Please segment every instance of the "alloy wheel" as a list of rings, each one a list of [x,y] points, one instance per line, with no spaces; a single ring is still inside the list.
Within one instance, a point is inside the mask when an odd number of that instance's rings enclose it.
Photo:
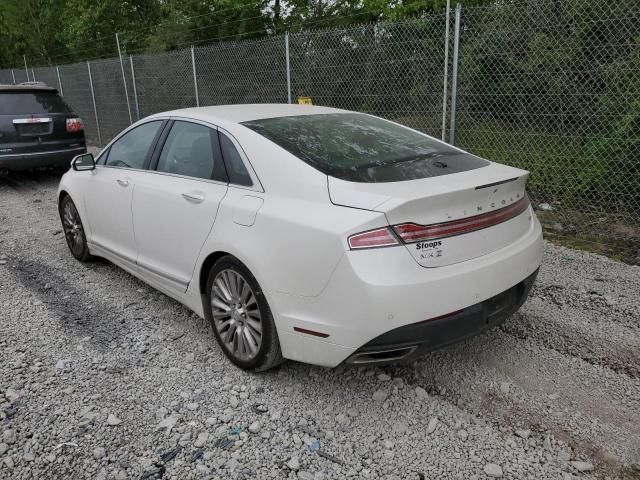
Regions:
[[[239,360],[248,361],[253,360],[258,354],[262,345],[263,331],[263,323],[255,293],[247,281],[238,271],[227,269],[219,272],[213,280],[211,295],[211,301],[213,322],[221,340],[229,352]]]
[[[84,248],[84,243],[85,239],[82,224],[77,210],[72,201],[66,201],[63,207],[62,220],[63,228],[68,245],[75,257],[82,255]]]

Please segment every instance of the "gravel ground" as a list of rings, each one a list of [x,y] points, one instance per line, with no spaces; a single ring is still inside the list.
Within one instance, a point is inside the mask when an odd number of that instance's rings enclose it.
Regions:
[[[531,297],[520,312],[499,329],[425,357],[414,363],[380,368],[339,368],[330,370],[289,362],[275,371],[257,375],[242,372],[228,363],[215,343],[210,327],[182,306],[103,260],[81,265],[70,256],[60,230],[55,201],[58,178],[46,173],[0,180],[0,478],[33,479],[257,478],[320,479],[467,479],[508,478],[515,479],[640,478],[640,269],[597,256],[547,244],[543,266]]]

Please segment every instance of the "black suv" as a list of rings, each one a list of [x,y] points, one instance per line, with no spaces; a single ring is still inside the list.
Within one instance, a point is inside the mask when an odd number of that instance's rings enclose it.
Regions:
[[[14,85],[0,85],[0,175],[11,171],[53,166],[69,166],[73,157],[86,151],[83,123],[58,94],[57,90],[38,82]]]

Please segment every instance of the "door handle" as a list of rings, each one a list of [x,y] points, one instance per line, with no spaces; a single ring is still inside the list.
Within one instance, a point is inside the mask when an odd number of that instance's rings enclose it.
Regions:
[[[119,185],[123,187],[127,187],[129,184],[129,180],[125,179],[118,179],[116,180]]]
[[[205,198],[204,195],[192,193],[182,193],[182,197],[189,201],[196,203],[200,203],[204,201]]]

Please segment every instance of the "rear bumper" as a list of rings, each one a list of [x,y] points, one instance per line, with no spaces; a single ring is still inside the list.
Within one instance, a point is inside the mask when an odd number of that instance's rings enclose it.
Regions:
[[[401,360],[405,361],[443,347],[480,334],[503,323],[523,305],[538,274],[538,270],[518,284],[491,298],[444,317],[402,326],[378,336],[359,349],[345,361],[351,364],[381,364]]]
[[[75,156],[86,152],[86,146],[78,147],[77,148],[44,152],[40,152],[17,154],[0,154],[0,170],[5,169],[13,171],[22,170],[26,170],[34,168],[52,166],[62,166],[69,167],[71,161]]]
[[[286,358],[331,367],[336,366],[363,349],[372,346],[384,346],[402,344],[409,334],[436,336],[429,340],[423,336],[412,342],[416,347],[412,353],[417,355],[419,347],[426,350],[457,341],[480,332],[502,321],[522,303],[540,265],[542,257],[542,232],[539,222],[532,213],[529,229],[522,237],[502,249],[471,260],[436,268],[419,267],[406,248],[400,247],[345,252],[323,292],[315,297],[303,297],[274,291],[266,292],[275,317],[283,354]],[[499,303],[509,291],[519,297],[498,315],[487,310],[492,303]],[[324,334],[326,338],[320,338],[296,331],[295,327]],[[433,320],[427,331],[415,326],[440,317],[449,322]],[[485,314],[492,317],[489,325],[482,325]]]

